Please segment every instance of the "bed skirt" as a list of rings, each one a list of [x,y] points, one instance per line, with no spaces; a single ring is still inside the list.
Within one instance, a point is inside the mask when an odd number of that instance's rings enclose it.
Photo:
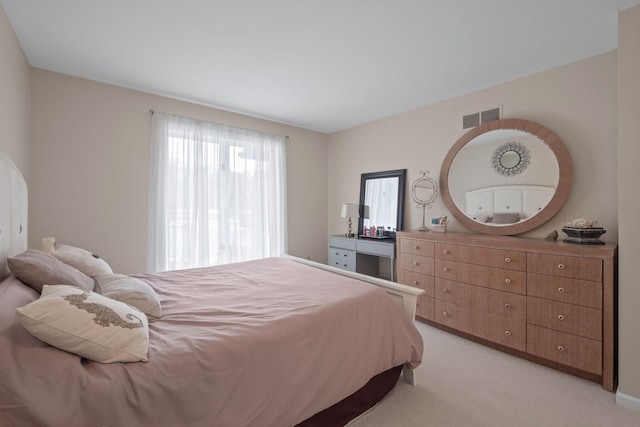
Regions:
[[[396,385],[402,370],[402,366],[397,366],[375,376],[366,384],[356,392],[330,407],[318,413],[299,424],[295,427],[340,427],[345,425],[352,420],[367,411],[384,398]]]

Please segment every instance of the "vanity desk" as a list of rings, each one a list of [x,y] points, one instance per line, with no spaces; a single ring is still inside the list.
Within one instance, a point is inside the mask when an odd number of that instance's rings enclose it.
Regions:
[[[616,386],[616,282],[617,248],[616,244],[582,245],[542,239],[460,233],[438,233],[414,231],[397,233],[398,269],[398,282],[424,289],[426,294],[419,296],[416,314],[419,320],[498,349],[602,384],[607,391],[614,391]]]
[[[396,277],[395,270],[395,239],[389,239],[359,238],[355,237],[349,238],[339,235],[329,237],[328,255],[329,265],[339,268],[372,276],[383,278],[388,280],[395,281]],[[390,266],[388,272],[380,263],[380,258],[388,259]]]

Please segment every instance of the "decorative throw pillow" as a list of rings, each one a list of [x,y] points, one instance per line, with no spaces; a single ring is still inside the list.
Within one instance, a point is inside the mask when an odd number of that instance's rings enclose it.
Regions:
[[[110,299],[93,292],[89,292],[73,286],[64,285],[43,287],[41,298],[17,309],[19,321],[32,335],[53,346],[91,360],[102,363],[147,361],[148,347],[148,321],[144,313],[124,303]]]
[[[99,274],[94,276],[95,282],[95,292],[118,301],[126,303],[144,312],[146,315],[158,318],[162,317],[161,303],[156,293],[151,286],[141,280],[126,275],[118,274]]]
[[[40,293],[45,284],[54,285],[64,284],[67,285],[73,285],[91,292],[94,288],[94,280],[75,268],[42,251],[31,249],[8,259],[9,268],[19,279]]]
[[[57,245],[51,254],[61,261],[79,270],[85,274],[92,277],[98,274],[109,273],[113,272],[107,262],[96,255],[84,249],[67,245]]]
[[[519,213],[515,212],[517,213],[495,213],[493,217],[493,221],[492,222],[496,224],[511,224],[515,223],[519,221]]]
[[[489,217],[488,215],[484,214],[476,214],[471,218],[478,222],[485,223],[488,221]]]

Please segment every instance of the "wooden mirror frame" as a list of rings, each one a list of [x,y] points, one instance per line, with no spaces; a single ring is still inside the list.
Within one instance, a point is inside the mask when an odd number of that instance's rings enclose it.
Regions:
[[[440,174],[441,195],[446,206],[456,219],[467,228],[481,233],[493,235],[513,235],[528,232],[540,226],[557,214],[565,203],[569,196],[573,181],[573,168],[570,154],[561,139],[549,129],[537,123],[523,119],[500,119],[483,124],[471,130],[459,138],[447,154],[443,162]],[[488,132],[501,129],[523,131],[536,136],[550,147],[558,162],[559,172],[558,184],[554,195],[547,205],[535,215],[526,220],[510,225],[494,226],[475,221],[460,210],[453,200],[449,190],[449,177],[451,166],[455,157],[462,148],[476,137]]]

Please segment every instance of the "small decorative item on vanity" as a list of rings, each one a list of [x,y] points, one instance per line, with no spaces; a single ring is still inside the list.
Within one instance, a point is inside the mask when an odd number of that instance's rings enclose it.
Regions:
[[[431,223],[431,230],[434,232],[446,232],[447,230],[447,226],[448,220],[447,216],[443,216],[445,217],[436,218],[432,218]]]
[[[579,218],[569,222],[561,229],[568,236],[564,240],[564,242],[577,244],[600,245],[606,244],[600,240],[599,237],[607,232],[602,227],[598,227],[598,222],[589,220],[583,218]]]
[[[358,204],[342,204],[341,215],[342,218],[348,218],[347,225],[348,223],[347,233],[344,235],[349,238],[354,237],[354,235],[352,232],[352,218],[359,218],[359,208]]]

